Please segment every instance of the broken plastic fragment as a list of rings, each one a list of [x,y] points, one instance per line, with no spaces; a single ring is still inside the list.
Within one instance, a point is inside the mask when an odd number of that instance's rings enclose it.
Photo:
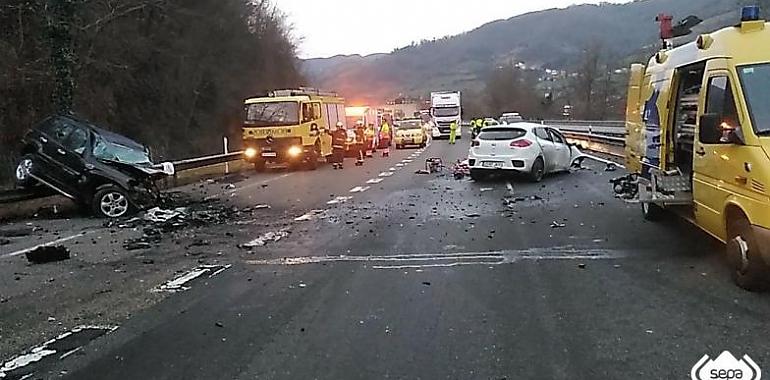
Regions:
[[[39,247],[32,251],[26,253],[26,257],[29,262],[33,264],[41,264],[53,262],[66,260],[70,259],[70,253],[68,249],[62,246],[47,246],[43,247]]]

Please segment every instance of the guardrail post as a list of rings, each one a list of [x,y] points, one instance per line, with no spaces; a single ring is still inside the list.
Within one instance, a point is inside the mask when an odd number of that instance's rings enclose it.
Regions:
[[[224,154],[226,155],[229,154],[228,143],[228,139],[227,137],[223,137]],[[229,162],[225,162],[225,173],[226,175],[229,174]]]

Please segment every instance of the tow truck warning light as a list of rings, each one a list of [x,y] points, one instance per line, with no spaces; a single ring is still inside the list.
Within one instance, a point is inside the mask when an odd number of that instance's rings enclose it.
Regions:
[[[760,20],[760,7],[756,5],[747,6],[743,7],[741,20],[742,22],[751,21],[755,21]]]

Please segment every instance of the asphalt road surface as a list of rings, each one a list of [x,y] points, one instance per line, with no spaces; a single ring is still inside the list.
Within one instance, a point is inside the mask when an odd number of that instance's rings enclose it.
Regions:
[[[142,379],[688,379],[692,367],[705,353],[713,357],[728,349],[736,356],[749,355],[763,368],[770,371],[768,295],[748,293],[733,286],[718,243],[675,217],[658,223],[643,222],[638,207],[614,199],[608,180],[623,173],[604,172],[604,165],[587,161],[585,170],[551,176],[538,185],[519,179],[498,178],[483,182],[456,180],[447,174],[416,174],[428,157],[441,157],[447,164],[467,154],[467,140],[452,146],[441,140],[423,150],[394,151],[390,158],[370,158],[364,167],[354,167],[350,159],[344,172],[325,167],[313,172],[246,173],[181,189],[189,204],[218,214],[203,222],[165,230],[149,249],[125,250],[124,243],[148,233],[141,224],[105,226],[103,221],[69,214],[9,222],[0,227],[11,243],[0,247],[0,361],[6,378]],[[70,248],[71,260],[31,266],[23,256],[32,247],[50,242]],[[78,326],[92,326],[97,333],[60,336]]]

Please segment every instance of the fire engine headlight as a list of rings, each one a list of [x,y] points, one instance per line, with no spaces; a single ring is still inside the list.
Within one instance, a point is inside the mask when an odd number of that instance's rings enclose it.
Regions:
[[[248,148],[244,151],[244,155],[248,158],[252,158],[256,157],[258,152],[257,151],[255,148],[250,148],[252,147]]]
[[[289,148],[287,152],[289,156],[293,157],[297,157],[301,155],[303,152],[302,148],[301,148],[297,146],[293,146]]]

